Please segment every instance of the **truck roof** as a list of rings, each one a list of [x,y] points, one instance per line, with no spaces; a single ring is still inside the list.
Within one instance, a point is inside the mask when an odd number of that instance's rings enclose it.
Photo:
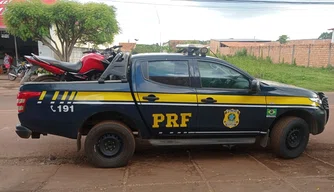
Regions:
[[[158,57],[162,56],[163,58],[163,56],[174,57],[190,57],[205,58],[216,59],[220,60],[219,58],[208,56],[206,55],[205,57],[193,55],[191,55],[180,53],[168,53],[160,52],[158,53],[140,53],[131,55],[132,59],[137,59],[149,57]]]
[[[155,56],[186,56],[186,55],[179,53],[170,53],[158,52],[156,53],[143,53],[133,54],[132,57],[135,58],[140,57]]]

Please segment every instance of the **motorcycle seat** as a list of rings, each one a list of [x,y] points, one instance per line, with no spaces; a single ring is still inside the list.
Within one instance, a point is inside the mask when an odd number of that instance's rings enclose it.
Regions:
[[[41,61],[44,62],[49,63],[49,64],[59,68],[66,71],[71,72],[78,73],[82,66],[82,63],[80,61],[76,63],[73,63],[60,61],[50,57],[42,56],[33,55],[36,59]]]

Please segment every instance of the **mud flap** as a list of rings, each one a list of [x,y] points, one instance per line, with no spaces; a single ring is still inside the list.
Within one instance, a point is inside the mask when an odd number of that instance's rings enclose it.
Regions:
[[[77,139],[77,152],[79,152],[81,148],[81,137],[82,137],[80,132],[78,132]]]
[[[270,132],[268,129],[268,133],[267,131],[266,135],[263,136],[260,141],[260,146],[262,146],[264,148],[268,146],[269,138],[269,132]]]

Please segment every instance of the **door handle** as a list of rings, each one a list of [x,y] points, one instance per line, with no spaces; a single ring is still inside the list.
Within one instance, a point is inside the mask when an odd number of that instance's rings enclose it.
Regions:
[[[212,98],[213,97],[209,97],[205,99],[200,100],[203,102],[206,103],[214,103],[218,101]]]
[[[159,98],[152,94],[151,94],[147,96],[145,96],[141,97],[145,100],[152,101],[159,100]]]

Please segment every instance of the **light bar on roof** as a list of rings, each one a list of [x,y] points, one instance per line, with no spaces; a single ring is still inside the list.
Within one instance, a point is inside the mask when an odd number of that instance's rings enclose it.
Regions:
[[[206,46],[201,44],[179,44],[175,46],[177,47],[175,48],[198,48],[198,49],[202,48],[206,48]]]
[[[176,45],[176,48],[178,48],[182,50],[179,52],[188,53],[188,55],[193,55],[193,54],[197,55],[201,54],[201,56],[205,57],[208,52],[208,49],[206,45],[198,44],[180,44]]]

